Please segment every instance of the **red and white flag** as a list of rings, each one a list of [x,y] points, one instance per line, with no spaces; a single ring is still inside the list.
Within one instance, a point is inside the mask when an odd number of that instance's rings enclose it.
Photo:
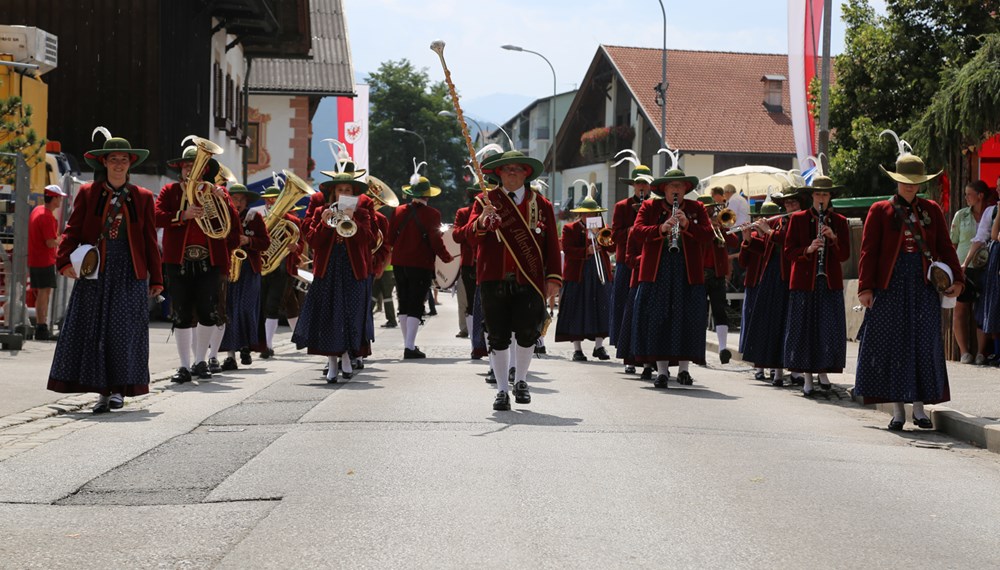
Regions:
[[[797,157],[800,165],[806,164],[806,156],[815,155],[816,141],[816,124],[811,114],[808,99],[809,85],[818,74],[820,59],[818,55],[819,41],[822,31],[823,0],[788,0],[788,59],[791,112]]]

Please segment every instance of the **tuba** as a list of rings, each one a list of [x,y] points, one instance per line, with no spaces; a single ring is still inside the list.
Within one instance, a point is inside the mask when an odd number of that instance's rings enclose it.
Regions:
[[[390,187],[376,177],[369,175],[367,180],[368,184],[368,188],[367,195],[376,202],[376,210],[384,206],[395,208],[399,206],[399,200],[393,192]]]
[[[299,227],[293,222],[283,217],[292,210],[300,199],[306,196],[310,196],[316,192],[310,185],[289,170],[282,170],[286,178],[286,183],[279,194],[264,220],[271,241],[266,251],[262,253],[262,275],[268,275],[277,269],[288,254],[288,247],[299,242],[300,232]]]
[[[230,233],[232,223],[227,202],[214,193],[215,186],[210,182],[200,179],[203,172],[211,157],[222,153],[223,149],[215,143],[207,139],[191,135],[182,141],[182,146],[190,140],[196,145],[197,150],[190,174],[184,185],[184,190],[188,203],[203,208],[203,215],[194,220],[206,236],[212,239],[222,239]]]
[[[597,231],[596,241],[600,246],[605,247],[610,247],[614,245],[612,229],[606,226]]]

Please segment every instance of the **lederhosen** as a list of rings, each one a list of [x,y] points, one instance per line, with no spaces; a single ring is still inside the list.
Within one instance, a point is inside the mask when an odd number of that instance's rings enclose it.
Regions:
[[[164,263],[164,273],[171,302],[172,318],[175,329],[194,328],[198,323],[207,326],[217,326],[226,323],[226,305],[224,295],[225,283],[222,279],[221,268],[211,265],[209,247],[201,245],[185,245],[182,264]],[[186,231],[188,236],[192,232],[204,233],[194,220],[189,220]],[[187,196],[182,194],[181,204],[176,216],[181,216],[186,208]],[[205,236],[206,240],[213,239]]]

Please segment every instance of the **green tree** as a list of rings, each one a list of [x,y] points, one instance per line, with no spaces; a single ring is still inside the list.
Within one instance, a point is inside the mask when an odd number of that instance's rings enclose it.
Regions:
[[[442,189],[442,194],[431,200],[431,204],[440,210],[444,221],[449,222],[454,219],[455,210],[465,205],[464,165],[468,160],[468,153],[457,121],[453,118],[438,115],[439,110],[453,110],[446,84],[442,82],[431,82],[425,69],[417,70],[407,59],[383,62],[377,71],[369,75],[371,109],[370,114],[370,167],[373,174],[383,180],[399,193],[401,186],[408,184],[413,171],[413,160],[423,161],[424,149],[419,138],[411,134],[393,131],[393,128],[403,128],[418,133],[426,144],[426,166],[421,171],[432,183]]]
[[[994,2],[978,0],[887,0],[885,16],[878,15],[866,0],[848,0],[843,7],[843,18],[846,24],[845,52],[835,60],[836,84],[831,92],[830,125],[833,135],[830,148],[831,175],[840,183],[846,185],[850,195],[880,195],[894,192],[891,181],[878,175],[878,164],[890,165],[895,161],[897,147],[889,138],[878,139],[878,133],[887,127],[901,134],[909,130],[923,113],[948,76],[969,61],[981,44],[982,35],[998,31]]]
[[[32,126],[32,106],[24,105],[20,97],[15,95],[7,98],[0,98],[0,153],[22,153],[30,169],[44,159],[45,140],[39,138]],[[13,184],[16,173],[16,166],[14,160],[0,160],[0,184]]]

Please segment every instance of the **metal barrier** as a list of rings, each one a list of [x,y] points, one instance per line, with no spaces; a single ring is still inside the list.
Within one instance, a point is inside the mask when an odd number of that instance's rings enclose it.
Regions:
[[[3,281],[3,323],[0,327],[0,347],[9,350],[20,350],[26,337],[31,333],[31,326],[27,316],[26,298],[28,231],[30,211],[28,200],[30,193],[29,169],[23,156],[19,153],[0,153],[0,159],[14,160],[16,165],[14,191],[10,202],[13,206],[13,241],[8,251],[7,244],[3,244],[4,253],[2,257],[4,268],[2,275]]]

